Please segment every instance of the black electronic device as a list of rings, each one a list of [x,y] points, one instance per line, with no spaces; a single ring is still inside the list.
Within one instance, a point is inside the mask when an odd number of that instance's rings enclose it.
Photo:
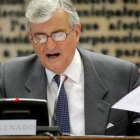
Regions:
[[[22,120],[29,119],[35,119],[37,122],[37,134],[45,132],[49,132],[55,135],[61,136],[61,131],[59,127],[57,126],[55,126],[49,127],[49,122],[48,111],[47,102],[46,100],[38,99],[19,98],[8,98],[6,99],[0,99],[0,120],[19,120],[24,119]]]

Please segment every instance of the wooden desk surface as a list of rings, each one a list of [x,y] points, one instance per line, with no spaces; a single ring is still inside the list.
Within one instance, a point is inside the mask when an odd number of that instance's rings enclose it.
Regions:
[[[90,137],[86,136],[84,137],[78,136],[80,137],[76,136],[78,137],[72,136],[67,137],[69,136],[63,136],[61,137],[57,137],[58,140],[104,140],[102,139],[107,140],[129,140],[133,139],[136,140],[140,140],[140,137]],[[12,136],[8,137],[0,137],[0,140],[51,140],[53,139],[47,136],[20,136],[14,137],[16,136]]]

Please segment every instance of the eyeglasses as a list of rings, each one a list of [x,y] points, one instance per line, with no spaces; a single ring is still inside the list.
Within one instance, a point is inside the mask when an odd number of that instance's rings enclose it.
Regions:
[[[58,42],[66,40],[68,34],[69,35],[73,29],[71,29],[68,33],[62,32],[55,33],[51,35],[44,35],[42,34],[36,35],[30,38],[35,42],[33,43],[39,44],[43,44],[47,42],[49,36],[50,37],[55,41]]]

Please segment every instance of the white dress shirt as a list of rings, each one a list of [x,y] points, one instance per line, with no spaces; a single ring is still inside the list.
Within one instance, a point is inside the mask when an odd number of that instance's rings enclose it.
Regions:
[[[67,79],[64,85],[67,95],[68,99],[68,103],[70,120],[70,130],[72,135],[85,135],[85,127],[84,108],[84,74],[83,63],[79,53],[77,49],[76,49],[73,61],[71,63],[68,67],[64,72],[63,74],[67,75]],[[49,119],[49,124],[51,127],[52,118],[54,110],[55,98],[56,94],[57,96],[58,87],[54,79],[53,78],[55,75],[56,74],[50,71],[51,70],[46,69],[47,78],[48,82],[47,89],[47,99],[48,103]]]

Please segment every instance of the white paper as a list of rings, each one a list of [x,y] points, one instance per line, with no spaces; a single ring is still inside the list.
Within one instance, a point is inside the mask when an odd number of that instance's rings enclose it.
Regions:
[[[138,87],[125,96],[115,104],[112,106],[112,108],[124,110],[136,112],[140,113],[140,86]]]
[[[36,135],[36,120],[0,120],[0,135],[6,135],[4,136],[9,135]]]

